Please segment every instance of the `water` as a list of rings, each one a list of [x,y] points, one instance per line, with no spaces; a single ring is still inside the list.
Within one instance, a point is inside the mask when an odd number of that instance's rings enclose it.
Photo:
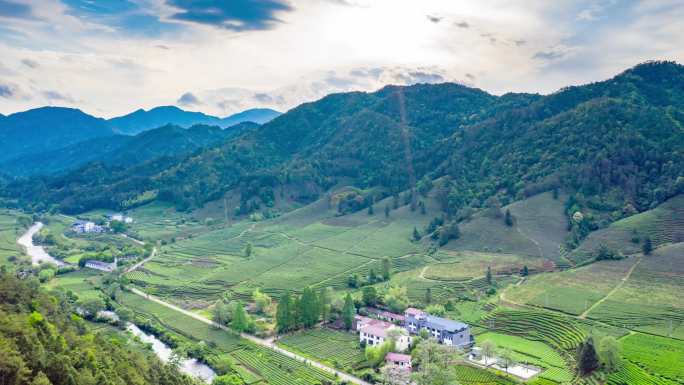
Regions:
[[[135,325],[129,323],[127,328],[131,333],[140,338],[143,342],[151,344],[153,350],[158,357],[164,362],[168,362],[172,354],[172,350],[154,336],[147,334]],[[187,359],[181,362],[180,371],[189,375],[198,378],[207,383],[211,383],[216,375],[216,373],[208,366],[199,362],[195,358],[191,359]]]
[[[49,262],[59,266],[64,266],[65,263],[49,255],[42,246],[34,245],[32,239],[33,235],[39,231],[43,227],[43,223],[39,222],[36,222],[29,228],[27,232],[18,239],[17,243],[25,247],[27,254],[31,257],[33,265],[37,265],[43,262]]]

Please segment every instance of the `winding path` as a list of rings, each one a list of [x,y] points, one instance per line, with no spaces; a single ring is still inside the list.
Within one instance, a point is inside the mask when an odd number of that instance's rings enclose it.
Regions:
[[[577,317],[581,319],[585,319],[589,312],[605,301],[608,298],[618,291],[631,276],[636,267],[639,265],[642,260],[640,256],[635,263],[631,266],[627,273],[615,287],[608,293],[604,297],[597,301],[589,307],[581,314]]]
[[[261,346],[265,347],[296,360],[310,365],[319,369],[335,375],[345,381],[359,385],[371,385],[371,384],[348,374],[329,367],[320,363],[301,356],[277,346],[272,339],[263,339],[244,333],[240,333],[241,337]],[[204,323],[228,332],[233,332],[225,326],[212,321],[200,315],[193,313],[155,297],[135,288],[130,288],[131,292],[151,301],[183,314]]]

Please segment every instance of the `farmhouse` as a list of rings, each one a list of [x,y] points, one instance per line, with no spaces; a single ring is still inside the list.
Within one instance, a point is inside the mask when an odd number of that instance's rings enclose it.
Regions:
[[[472,344],[473,339],[470,333],[469,325],[464,323],[430,315],[430,314],[414,308],[408,308],[405,312],[405,321],[404,325],[409,332],[415,334],[419,333],[423,329],[428,331],[432,337],[436,338],[441,344],[465,347]]]
[[[406,318],[402,315],[383,310],[375,308],[367,308],[368,313],[373,315],[377,318],[381,320],[388,321],[394,323],[403,324]]]
[[[127,224],[129,224],[133,222],[133,219],[130,217],[126,216],[122,214],[113,214],[109,216],[109,219],[115,221],[123,222]]]
[[[371,325],[378,326],[385,328],[389,328],[392,324],[388,322],[384,321],[359,315],[355,315],[353,324],[355,331],[359,331],[362,327]]]
[[[79,220],[72,223],[71,229],[75,232],[80,234],[83,233],[99,233],[104,232],[105,229],[101,226],[97,225],[91,221],[87,221]]]
[[[410,371],[412,367],[411,357],[410,355],[391,352],[386,355],[385,360],[388,365],[393,365],[400,368],[409,370]]]
[[[117,262],[115,261],[111,263],[102,262],[102,261],[93,260],[90,260],[86,261],[85,266],[86,267],[102,271],[109,272],[116,270],[117,266]]]
[[[382,324],[373,323],[362,326],[359,330],[359,340],[367,345],[379,345],[387,341],[392,334],[396,332],[395,349],[399,351],[404,351],[408,349],[411,339],[406,330],[395,325],[386,323]]]

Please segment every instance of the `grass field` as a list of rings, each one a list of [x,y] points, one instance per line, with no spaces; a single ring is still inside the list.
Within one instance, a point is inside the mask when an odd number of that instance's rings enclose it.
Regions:
[[[632,363],[644,369],[651,374],[656,373],[671,381],[684,383],[684,341],[648,335],[638,333],[627,336],[621,340],[623,351],[623,356]]]
[[[671,243],[684,242],[684,195],[680,195],[671,199],[655,208],[626,218],[613,223],[605,229],[601,229],[590,234],[575,251],[571,252],[571,258],[577,262],[585,261],[593,256],[599,245],[604,244],[620,251],[624,254],[633,254],[641,252],[641,243],[632,243],[632,238],[642,239],[646,236],[650,237],[655,247]]]
[[[336,331],[328,329],[312,329],[281,337],[278,342],[278,345],[294,352],[302,354],[324,362],[334,367],[343,368],[352,368],[361,363],[364,359],[363,351],[359,347],[359,342],[358,338],[355,334]]]
[[[22,253],[20,246],[16,243],[17,239],[25,229],[20,229],[16,221],[19,214],[13,211],[5,210],[0,213],[0,265],[8,263],[8,258],[11,256],[20,256]]]
[[[100,297],[101,292],[99,288],[100,286],[100,281],[103,274],[95,270],[89,269],[84,269],[64,274],[58,275],[49,282],[46,286],[50,289],[62,289],[66,291],[71,291],[78,296],[79,300],[86,300]]]
[[[512,227],[505,226],[503,219],[484,215],[479,215],[460,225],[461,237],[449,243],[445,249],[501,253],[539,257],[559,263],[565,263],[560,256],[559,248],[564,241],[567,231],[566,225],[567,221],[563,211],[563,199],[554,200],[551,193],[543,193],[512,204],[503,208],[510,210],[515,219]]]

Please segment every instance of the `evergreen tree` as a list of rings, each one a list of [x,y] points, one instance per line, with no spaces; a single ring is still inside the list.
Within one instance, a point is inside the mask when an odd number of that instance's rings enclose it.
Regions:
[[[414,241],[418,242],[421,238],[421,236],[419,232],[415,226],[413,230],[413,234],[412,236]]]
[[[248,316],[242,304],[237,301],[234,306],[233,313],[233,317],[231,321],[230,326],[233,330],[239,333],[246,331],[249,325],[249,321]]]
[[[350,330],[352,328],[355,314],[356,314],[356,310],[350,293],[347,293],[346,298],[345,296],[344,306],[342,310],[342,316],[343,320],[346,330]]]
[[[374,215],[374,211],[373,204],[370,204],[367,211],[368,215]]]
[[[368,283],[372,284],[376,282],[377,278],[377,276],[375,271],[372,267],[369,272]]]
[[[512,215],[509,209],[508,208],[505,212],[504,221],[507,227],[512,227],[514,223]]]
[[[526,277],[529,275],[529,270],[527,265],[524,265],[523,270],[522,268],[521,276]]]
[[[621,359],[620,347],[618,342],[614,337],[610,336],[606,336],[601,339],[599,346],[599,354],[601,358],[603,365],[608,372],[613,372],[619,368]]]
[[[577,360],[579,373],[582,375],[588,375],[599,367],[600,363],[598,355],[595,348],[593,338],[589,336],[584,342],[579,345],[578,350],[578,355]]]
[[[367,286],[363,288],[362,293],[362,299],[363,303],[367,306],[374,306],[377,304],[378,298],[377,290],[372,286]]]
[[[276,314],[276,325],[278,332],[282,333],[289,331],[293,329],[292,300],[291,296],[289,292],[285,292],[279,302],[277,307]]]
[[[426,208],[425,203],[421,200],[419,203],[420,211],[421,215],[425,215],[426,213]]]
[[[425,304],[427,305],[432,303],[432,294],[431,289],[429,286],[426,290],[425,295]]]
[[[358,286],[358,281],[359,279],[358,274],[350,274],[348,278],[348,287],[353,288],[357,288]]]
[[[385,207],[384,214],[385,212],[385,217],[388,218],[389,218],[390,214],[390,209],[389,205],[386,205]]]
[[[492,285],[493,281],[492,277],[491,266],[488,266],[486,274],[486,280],[489,285]]]
[[[253,246],[252,246],[251,242],[248,242],[245,248],[245,252],[244,252],[246,257],[249,258],[252,254],[253,250]]]
[[[320,290],[318,297],[319,313],[321,318],[323,322],[327,322],[330,317],[331,300],[330,293],[330,288],[324,288]]]
[[[319,318],[320,314],[320,308],[317,302],[317,297],[314,291],[310,287],[304,288],[304,290],[299,302],[303,326],[307,328],[313,327],[317,322]]]
[[[642,246],[643,253],[646,255],[650,255],[652,252],[653,248],[651,238],[648,236],[646,236],[644,240],[644,242]]]
[[[388,281],[390,279],[392,266],[392,262],[390,258],[385,256],[382,260],[382,277],[384,281]]]

